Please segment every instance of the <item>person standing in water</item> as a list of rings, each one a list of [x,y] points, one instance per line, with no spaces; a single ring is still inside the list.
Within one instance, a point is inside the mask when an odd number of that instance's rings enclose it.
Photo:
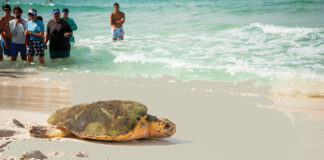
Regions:
[[[69,38],[73,35],[71,27],[68,22],[63,19],[61,19],[60,15],[60,11],[58,8],[54,8],[52,12],[53,18],[53,19],[48,22],[45,37],[45,47],[48,41],[50,41],[49,48],[50,58],[53,60],[57,58],[66,58],[70,56],[70,49],[71,49],[70,45],[70,41]]]
[[[22,9],[18,6],[16,6],[13,8],[13,12],[16,18],[10,21],[9,20],[9,25],[12,36],[11,51],[11,60],[16,62],[18,54],[20,51],[21,59],[24,61],[26,61],[26,52],[25,37],[24,33],[26,29],[26,22],[25,20],[21,18],[22,13],[23,13]]]
[[[12,36],[11,31],[10,33],[9,22],[11,20],[15,18],[12,16],[11,15],[11,8],[9,4],[4,4],[2,7],[4,14],[4,15],[0,20],[0,33],[2,38],[1,39],[1,46],[3,54],[10,57],[11,56],[10,51],[10,47]],[[0,58],[2,61],[2,54]]]
[[[112,31],[111,31],[113,38],[113,40],[118,40],[116,39],[123,40],[124,38],[124,31],[122,27],[124,22],[125,22],[125,14],[119,10],[120,8],[118,3],[116,3],[112,6],[114,7],[114,12],[111,13],[110,18],[110,24],[112,27]]]
[[[45,66],[44,55],[44,26],[43,22],[39,20],[37,14],[37,10],[32,8],[33,9],[29,9],[28,14],[28,19],[30,19],[26,24],[25,36],[28,37],[27,44],[27,59],[28,63],[34,62],[33,61],[33,57],[36,56],[38,57],[38,60],[41,66]]]
[[[67,16],[69,16],[69,12],[68,8],[63,8],[62,11],[62,19],[66,20],[69,24],[71,27],[72,31],[76,31],[77,30],[77,26],[73,19],[69,17]],[[69,37],[71,43],[74,43],[75,41],[73,34],[70,38]]]

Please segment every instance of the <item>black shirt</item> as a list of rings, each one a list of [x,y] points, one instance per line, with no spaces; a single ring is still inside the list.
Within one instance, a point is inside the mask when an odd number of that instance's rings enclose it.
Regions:
[[[72,32],[72,30],[70,26],[66,20],[62,19],[61,20],[57,22],[53,19],[49,21],[47,25],[47,34],[49,35],[50,45],[50,50],[57,51],[69,51],[70,49],[70,43],[69,38],[64,37],[64,33],[68,32]]]

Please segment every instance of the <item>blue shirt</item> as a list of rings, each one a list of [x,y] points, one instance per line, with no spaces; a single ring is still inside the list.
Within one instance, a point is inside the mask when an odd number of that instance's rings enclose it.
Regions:
[[[31,20],[27,22],[26,26],[26,30],[28,30],[32,32],[33,33],[39,33],[40,31],[44,31],[44,25],[42,21],[38,20],[34,21]],[[31,35],[30,36],[30,40],[42,40],[43,38],[38,37]]]

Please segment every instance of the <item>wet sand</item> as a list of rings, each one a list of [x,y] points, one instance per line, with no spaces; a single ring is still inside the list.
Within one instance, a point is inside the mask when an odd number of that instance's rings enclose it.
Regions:
[[[18,158],[23,154],[34,150],[38,150],[50,159],[108,159],[200,159],[226,159],[233,160],[237,159],[262,160],[284,159],[289,160],[303,160],[307,159],[320,160],[324,158],[322,151],[324,143],[323,99],[314,99],[295,97],[277,97],[270,94],[271,87],[259,85],[252,81],[241,83],[211,82],[203,82],[199,81],[183,82],[171,77],[166,76],[158,79],[144,78],[140,77],[134,78],[124,78],[104,75],[61,73],[41,73],[0,76],[0,121],[2,133],[10,133],[5,131],[14,131],[14,134],[0,137],[3,145],[0,157],[14,157]],[[39,124],[46,124],[46,118],[54,110],[68,105],[101,100],[113,100],[111,99],[136,100],[148,106],[150,114],[168,118],[177,125],[177,131],[175,135],[166,139],[152,139],[127,142],[107,142],[87,140],[79,140],[73,137],[48,140],[32,138],[27,135],[28,126]],[[12,124],[13,117],[24,124],[27,128],[20,128]],[[31,97],[40,97],[40,101],[33,101]],[[87,155],[88,157],[75,157],[75,155]],[[31,83],[36,81],[38,85]]]
[[[70,99],[71,92],[69,88],[62,82],[55,81],[51,81],[47,78],[42,76],[37,72],[32,70],[28,71],[2,70],[0,73],[0,108],[4,109],[23,110],[29,110],[40,111],[42,112],[47,111],[52,112],[57,108],[71,104],[71,97]]]

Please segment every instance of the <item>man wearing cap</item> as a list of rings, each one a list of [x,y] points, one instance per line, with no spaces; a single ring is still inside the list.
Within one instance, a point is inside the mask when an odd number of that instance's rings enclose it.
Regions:
[[[3,12],[4,12],[4,16],[0,18],[0,33],[2,38],[1,39],[1,45],[2,51],[4,55],[11,56],[10,51],[10,47],[12,36],[11,31],[10,33],[9,22],[11,20],[15,18],[12,16],[11,15],[11,8],[9,4],[6,4],[2,6]],[[2,60],[2,55],[1,53],[0,60]]]
[[[113,40],[118,40],[116,39],[123,40],[124,38],[124,31],[122,27],[122,26],[125,21],[125,14],[118,9],[120,8],[118,3],[115,3],[113,6],[115,11],[111,13],[110,18],[110,23],[112,27],[112,31],[111,31],[113,38]]]
[[[53,19],[48,22],[47,26],[47,30],[45,36],[45,46],[49,40],[50,41],[49,48],[50,58],[53,60],[57,58],[65,58],[70,56],[70,41],[69,39],[72,35],[72,30],[68,22],[63,19],[60,18],[60,10],[56,8],[54,8],[52,12],[53,18]]]
[[[77,26],[73,19],[69,17],[67,16],[69,16],[69,12],[68,8],[63,8],[62,11],[62,19],[66,20],[69,24],[74,32],[75,31],[77,30]],[[76,42],[75,41],[73,34],[70,38],[70,42],[72,43]]]
[[[37,14],[37,10],[32,8],[33,9],[29,9],[28,14],[28,19],[30,19],[26,24],[26,28],[25,35],[27,38],[27,60],[29,63],[33,62],[33,57],[36,56],[38,57],[38,62],[39,60],[40,65],[45,66],[44,55],[44,26],[43,22],[39,20]]]

